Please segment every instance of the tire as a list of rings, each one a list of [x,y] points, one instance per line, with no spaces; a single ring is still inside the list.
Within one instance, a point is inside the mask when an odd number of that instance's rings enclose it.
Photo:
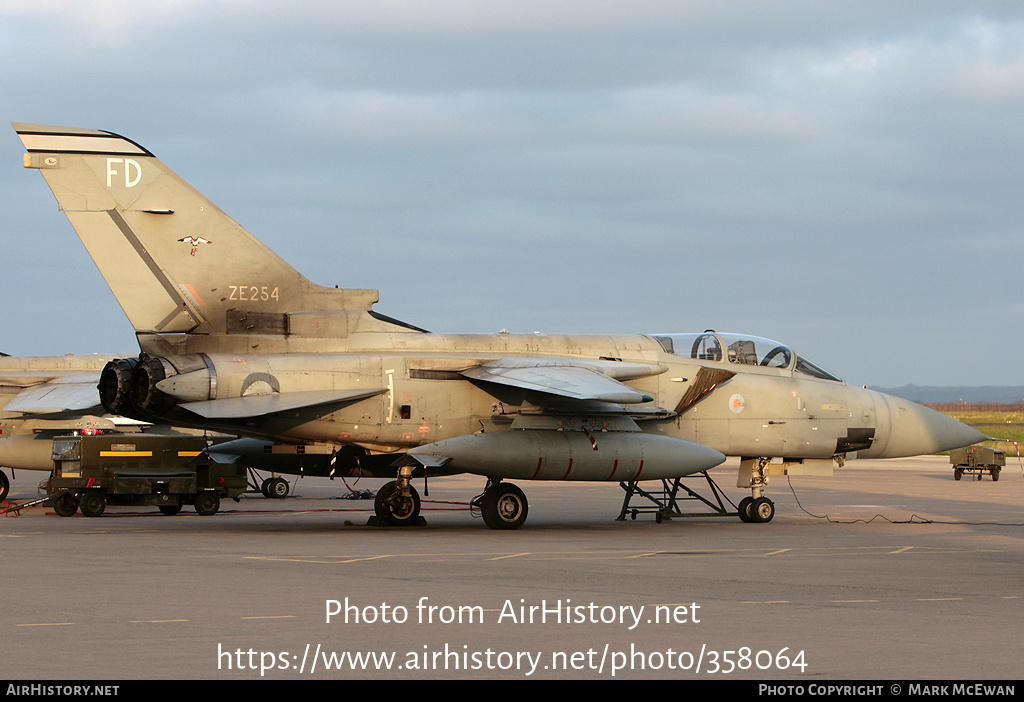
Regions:
[[[89,517],[98,517],[102,515],[105,509],[106,503],[104,495],[100,491],[90,490],[83,493],[79,502],[79,506],[83,515]]]
[[[411,483],[408,487],[410,495],[406,498],[399,497],[396,493],[397,487],[397,481],[391,481],[380,488],[376,494],[374,507],[376,515],[382,523],[400,526],[406,526],[414,524],[419,518],[421,500],[417,492]]]
[[[161,513],[168,516],[172,516],[176,515],[180,513],[183,505],[179,504],[158,505],[158,508]]]
[[[10,486],[10,482],[8,478],[4,472],[0,470],[0,501],[5,501],[9,493]]]
[[[526,521],[528,514],[528,503],[523,491],[514,484],[499,482],[486,490],[481,500],[481,512],[484,522],[489,528],[499,530],[512,530],[520,528]]]
[[[999,468],[992,468],[991,471],[991,475],[992,479],[994,482],[999,480],[1000,470]]]
[[[750,508],[754,498],[749,496],[742,499],[741,500],[738,505],[738,515],[741,521],[745,523],[752,523],[754,520],[750,512]]]
[[[769,522],[773,519],[775,510],[773,502],[765,497],[760,497],[752,501],[750,508],[750,514],[754,523],[765,523]]]
[[[52,506],[56,514],[63,517],[70,517],[77,513],[79,506],[79,500],[70,492],[64,491],[53,496],[52,501]]]
[[[958,481],[961,480],[963,472],[961,468],[960,467],[956,467],[955,469],[954,467],[954,480]]]
[[[202,491],[195,495],[193,503],[195,510],[199,515],[206,516],[210,516],[214,515],[219,511],[220,501],[219,495],[213,491]]]
[[[288,481],[280,477],[275,477],[270,479],[266,486],[266,494],[268,498],[281,499],[288,496],[290,487]]]

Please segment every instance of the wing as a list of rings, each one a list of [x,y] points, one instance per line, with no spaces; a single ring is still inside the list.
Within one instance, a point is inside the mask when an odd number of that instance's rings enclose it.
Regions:
[[[208,419],[242,419],[250,417],[261,417],[278,412],[300,409],[333,403],[344,403],[353,402],[386,392],[386,388],[373,390],[305,391],[285,393],[274,393],[196,402],[182,403],[181,407]]]
[[[85,373],[57,377],[43,378],[35,374],[6,374],[0,381],[4,389],[14,390],[18,393],[2,408],[4,412],[16,412],[24,414],[48,414],[66,412],[83,412],[99,408],[100,402],[97,387],[99,374]]]
[[[661,366],[605,361],[591,361],[569,362],[561,360],[510,358],[493,361],[461,372],[464,377],[487,384],[494,384],[514,387],[529,393],[538,393],[572,401],[623,404],[638,404],[651,402],[653,398],[621,382],[611,375],[630,379],[659,374],[666,369]]]

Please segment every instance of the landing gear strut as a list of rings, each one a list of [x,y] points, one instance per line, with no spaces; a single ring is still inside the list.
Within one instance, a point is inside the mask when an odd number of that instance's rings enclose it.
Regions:
[[[473,500],[472,504],[480,509],[485,524],[491,529],[504,530],[512,530],[520,528],[525,522],[528,515],[528,503],[525,495],[522,490],[513,484],[489,479],[483,493]]]
[[[399,470],[399,475],[397,480],[387,483],[378,490],[375,499],[375,512],[381,524],[389,524],[399,526],[406,526],[416,524],[420,517],[420,497],[410,481],[412,474],[413,466],[401,466]]]
[[[773,519],[775,511],[774,503],[768,498],[763,495],[763,490],[768,482],[767,466],[771,462],[771,458],[742,458],[736,487],[752,489],[752,496],[744,498],[739,502],[738,513],[740,520],[747,523],[767,523]]]

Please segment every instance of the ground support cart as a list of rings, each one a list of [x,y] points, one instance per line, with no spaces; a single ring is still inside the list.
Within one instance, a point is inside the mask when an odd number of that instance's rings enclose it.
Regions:
[[[953,466],[954,479],[959,481],[964,473],[977,473],[977,479],[981,480],[984,473],[988,471],[993,481],[998,481],[1000,472],[1005,465],[1005,451],[978,445],[951,450],[950,454],[950,462]]]
[[[191,504],[200,515],[211,515],[217,512],[223,497],[237,499],[247,488],[245,469],[241,465],[215,462],[205,451],[207,444],[204,438],[191,436],[107,435],[59,437],[54,439],[53,450],[54,470],[48,485],[54,510],[61,516],[71,516],[80,509],[85,516],[100,516],[108,505],[156,505],[163,514],[176,515],[184,505]]]

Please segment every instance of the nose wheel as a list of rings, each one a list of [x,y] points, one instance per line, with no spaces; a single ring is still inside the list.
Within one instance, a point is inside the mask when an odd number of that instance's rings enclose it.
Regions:
[[[765,523],[769,522],[773,519],[775,512],[775,507],[773,502],[766,497],[762,496],[752,500],[750,508],[750,513],[752,517],[752,521],[756,523]]]
[[[767,523],[773,519],[775,512],[775,507],[773,502],[762,494],[768,483],[768,474],[767,469],[772,459],[768,457],[742,458],[737,481],[737,487],[751,489],[752,495],[741,500],[738,506],[738,516],[744,523]]]
[[[738,505],[738,512],[740,520],[747,523],[765,523],[769,522],[773,519],[775,512],[775,507],[773,502],[768,497],[760,496],[756,498],[752,497],[743,498]]]

